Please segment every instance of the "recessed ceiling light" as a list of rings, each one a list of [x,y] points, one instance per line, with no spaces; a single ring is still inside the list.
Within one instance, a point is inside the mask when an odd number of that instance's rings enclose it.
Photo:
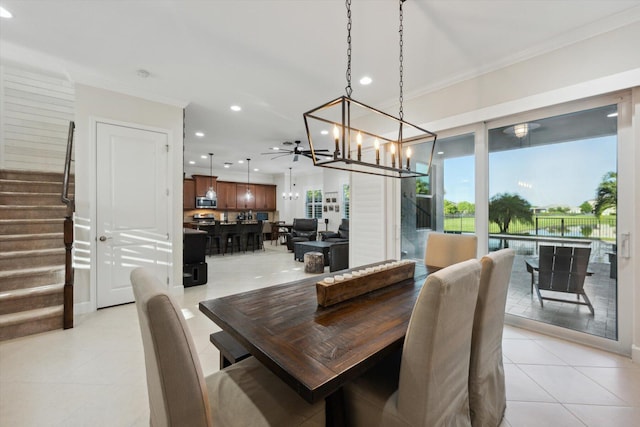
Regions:
[[[275,147],[272,147],[272,150],[277,151],[281,148],[277,147],[273,146]]]
[[[229,162],[225,162],[224,164],[224,168],[230,168],[231,165],[233,165]]]
[[[372,83],[372,79],[368,76],[363,76],[359,81],[361,85],[368,85]]]
[[[613,112],[615,113],[611,113],[606,116],[609,118],[617,117],[618,116],[618,112]]]
[[[209,157],[206,155],[201,155],[202,160],[203,159],[207,159]]]
[[[196,131],[198,132],[195,132],[195,136],[197,137],[201,137],[200,138],[205,136],[204,132],[200,131]]]
[[[229,108],[233,111],[237,111],[236,112],[243,110],[242,109],[240,106],[237,105],[233,105]]]
[[[322,135],[326,135],[330,132],[327,130],[322,130],[321,133]]]
[[[189,164],[193,165],[197,162],[194,161],[189,161]]]
[[[253,172],[257,172],[260,170],[257,168],[252,169],[255,171]]]
[[[13,17],[13,15],[8,10],[1,6],[0,7],[0,18],[4,18],[8,19]]]
[[[238,160],[239,165],[240,164],[243,164],[244,162],[244,160]]]
[[[445,153],[442,151],[437,152],[438,155],[442,155]]]

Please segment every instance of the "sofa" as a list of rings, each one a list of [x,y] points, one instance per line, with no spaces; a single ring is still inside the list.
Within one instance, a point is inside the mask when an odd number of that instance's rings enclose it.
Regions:
[[[304,218],[294,218],[291,232],[287,234],[287,247],[289,251],[294,251],[294,244],[298,242],[315,241],[317,233],[317,218],[310,219]]]
[[[339,227],[337,232],[321,232],[322,240],[328,242],[349,242],[349,219],[343,219]]]

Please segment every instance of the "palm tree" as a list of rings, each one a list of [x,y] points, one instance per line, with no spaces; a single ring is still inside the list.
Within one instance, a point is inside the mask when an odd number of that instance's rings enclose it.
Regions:
[[[608,172],[603,176],[602,180],[597,189],[596,200],[593,211],[595,215],[599,218],[604,210],[611,208],[615,208],[617,205],[617,172]]]
[[[498,224],[501,233],[508,233],[509,226],[512,220],[518,220],[525,223],[529,223],[533,224],[533,217],[530,203],[517,194],[501,193],[491,198],[489,205],[489,220]]]

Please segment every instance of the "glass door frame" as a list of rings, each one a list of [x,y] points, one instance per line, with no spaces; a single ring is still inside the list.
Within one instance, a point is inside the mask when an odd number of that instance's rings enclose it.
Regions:
[[[618,199],[616,239],[620,243],[622,234],[632,229],[633,213],[637,196],[633,194],[633,142],[631,112],[631,89],[542,108],[530,111],[503,117],[483,123],[483,132],[476,134],[476,229],[479,243],[478,256],[482,256],[488,252],[488,227],[489,175],[488,130],[515,123],[539,120],[550,117],[615,104],[618,108],[617,162],[618,184]],[[613,340],[509,314],[505,314],[505,323],[597,347],[613,352],[629,355],[632,343],[633,325],[633,272],[631,266],[618,262],[617,304],[618,310],[618,340]],[[478,212],[482,212],[481,219]]]

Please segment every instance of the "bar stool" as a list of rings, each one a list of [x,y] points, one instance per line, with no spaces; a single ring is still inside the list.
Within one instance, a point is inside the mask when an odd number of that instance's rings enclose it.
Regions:
[[[207,227],[208,237],[208,255],[213,255],[213,249],[214,243],[218,253],[219,255],[221,252],[223,238],[221,228],[220,222],[215,220],[215,225]]]
[[[226,253],[229,247],[229,243],[231,243],[231,253],[235,252],[234,251],[234,246],[237,241],[237,245],[238,251],[241,250],[241,243],[240,224],[234,224],[230,225],[223,225],[223,239],[225,243],[224,248],[224,253]]]
[[[251,224],[246,226],[247,231],[246,235],[246,239],[245,252],[248,248],[250,242],[251,243],[252,251],[255,251],[256,247],[258,248],[262,248],[262,221],[257,221],[259,222],[255,224]]]

